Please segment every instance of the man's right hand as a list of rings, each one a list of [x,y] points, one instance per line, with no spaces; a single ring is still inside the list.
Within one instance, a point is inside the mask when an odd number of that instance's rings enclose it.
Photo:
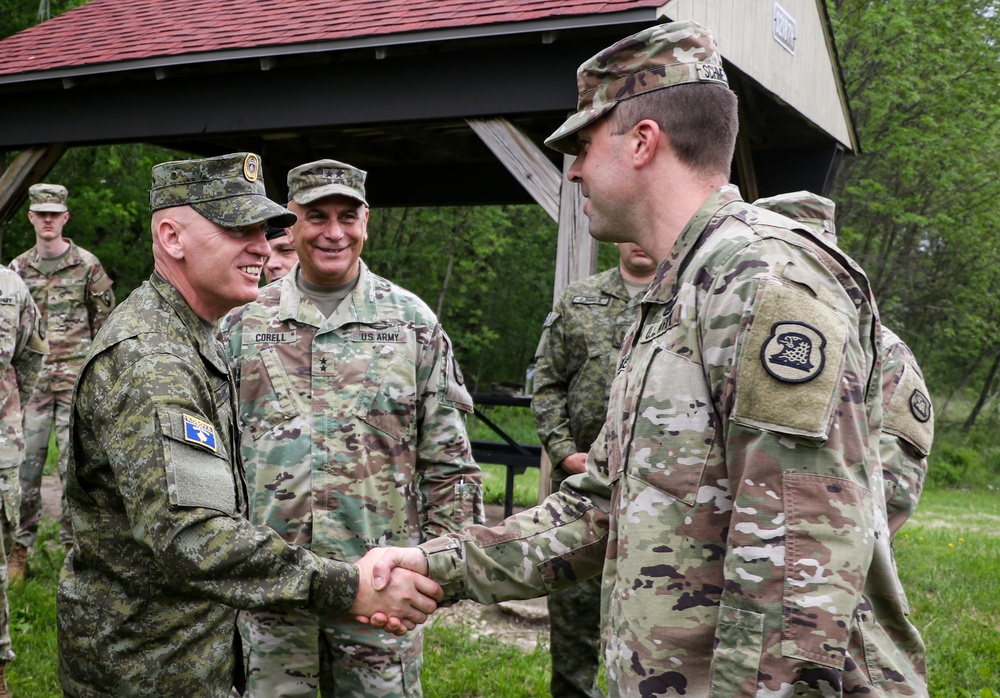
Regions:
[[[585,472],[588,453],[584,452],[577,452],[566,457],[559,463],[559,467],[567,473],[572,475]]]
[[[355,564],[360,573],[357,596],[349,611],[356,619],[400,636],[425,621],[443,598],[443,591],[437,583],[426,577],[427,565],[424,552],[417,548],[384,547],[372,549]]]

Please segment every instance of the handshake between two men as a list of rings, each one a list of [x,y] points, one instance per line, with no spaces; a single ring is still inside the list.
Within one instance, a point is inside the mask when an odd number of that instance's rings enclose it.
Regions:
[[[355,563],[359,571],[358,591],[350,612],[358,621],[397,635],[402,635],[426,621],[429,615],[434,612],[444,596],[441,586],[427,576],[428,567],[424,551],[418,548],[380,547],[371,550],[362,558]]]

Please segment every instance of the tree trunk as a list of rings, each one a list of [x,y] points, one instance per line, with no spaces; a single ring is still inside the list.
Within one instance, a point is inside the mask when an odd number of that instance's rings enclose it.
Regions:
[[[1000,350],[996,355],[988,376],[981,391],[980,396],[977,402],[963,426],[962,431],[967,432],[971,429],[988,398],[992,392],[992,388],[997,374],[1000,369]]]

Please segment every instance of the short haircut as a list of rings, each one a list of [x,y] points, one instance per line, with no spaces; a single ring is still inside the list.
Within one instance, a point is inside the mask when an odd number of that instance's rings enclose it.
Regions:
[[[620,102],[609,115],[611,134],[623,134],[641,121],[647,119],[654,120],[667,135],[681,162],[704,174],[723,174],[728,178],[734,153],[738,126],[737,98],[734,92],[720,84],[690,83],[644,93]]]

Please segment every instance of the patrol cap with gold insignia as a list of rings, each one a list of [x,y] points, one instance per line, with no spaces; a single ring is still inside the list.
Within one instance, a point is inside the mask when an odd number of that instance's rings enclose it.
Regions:
[[[577,71],[578,93],[578,109],[545,142],[550,148],[569,154],[578,154],[579,147],[575,134],[581,129],[597,121],[623,100],[645,93],[681,84],[701,82],[729,87],[715,39],[705,27],[693,21],[680,21],[653,26],[619,41],[582,64]]]
[[[48,212],[61,213],[68,211],[67,204],[68,190],[62,185],[43,183],[33,185],[29,189],[29,210],[35,212]]]
[[[204,217],[222,227],[236,228],[266,221],[278,227],[289,227],[297,220],[296,215],[267,197],[263,181],[260,157],[253,153],[235,153],[211,158],[175,161],[160,163],[152,168],[152,187],[149,193],[151,211],[177,206],[190,206]]]
[[[365,195],[365,186],[366,172],[347,164],[329,158],[301,165],[289,171],[287,181],[289,189],[288,198],[301,205],[307,204],[325,197],[336,195],[346,196],[368,205]]]
[[[835,212],[835,203],[827,198],[805,190],[757,199],[753,205],[779,213],[800,223],[807,226],[815,232],[836,239]]]

